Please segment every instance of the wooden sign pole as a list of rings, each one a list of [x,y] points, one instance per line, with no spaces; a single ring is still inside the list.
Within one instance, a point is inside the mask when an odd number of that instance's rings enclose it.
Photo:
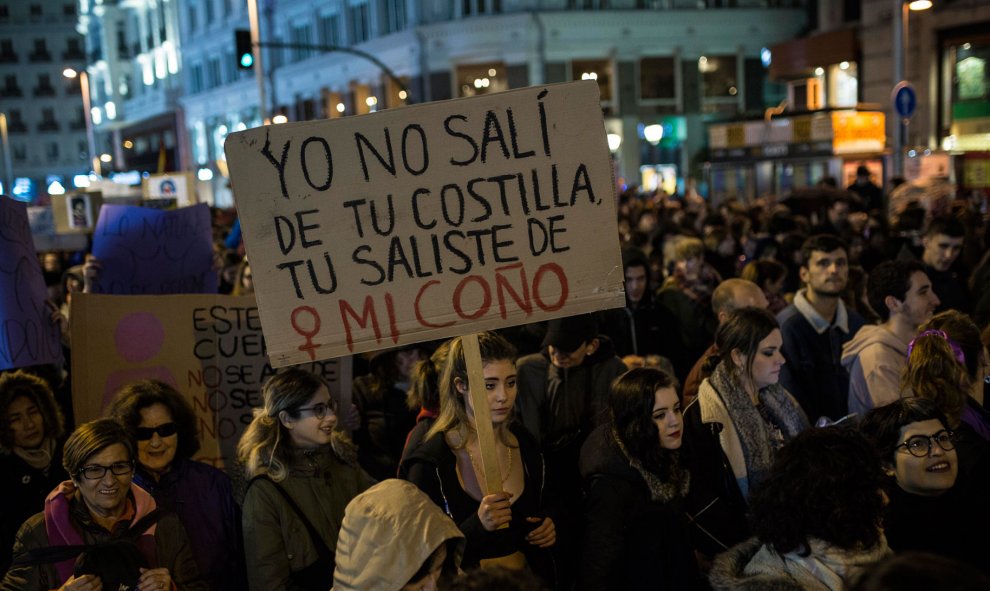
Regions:
[[[476,430],[478,438],[484,490],[486,495],[502,491],[502,480],[497,457],[495,436],[493,428],[484,377],[482,361],[477,334],[463,335],[461,339],[468,375],[468,387],[474,413]]]

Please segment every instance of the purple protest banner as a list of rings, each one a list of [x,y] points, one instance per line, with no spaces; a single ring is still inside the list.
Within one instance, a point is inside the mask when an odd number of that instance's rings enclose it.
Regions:
[[[58,326],[50,321],[51,312],[46,305],[47,291],[42,272],[34,247],[27,215],[26,205],[0,196],[0,370],[49,363],[62,363],[61,335]]]
[[[105,204],[101,209],[93,238],[93,254],[102,262],[102,271],[95,285],[95,291],[106,294],[154,294],[217,293],[218,279],[213,264],[211,219],[209,207],[204,204],[173,210],[160,210],[141,207]]]

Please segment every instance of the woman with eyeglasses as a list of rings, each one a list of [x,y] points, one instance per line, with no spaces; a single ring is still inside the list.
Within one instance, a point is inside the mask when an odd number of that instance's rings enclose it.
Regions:
[[[966,561],[987,570],[986,544],[975,543],[974,535],[984,536],[990,526],[990,511],[984,499],[985,491],[957,480],[959,462],[952,431],[944,414],[932,400],[913,396],[869,411],[861,422],[860,428],[881,455],[881,461],[888,478],[885,488],[889,501],[885,508],[884,527],[890,547],[897,553],[911,550],[929,552]]]
[[[326,382],[316,375],[297,369],[287,369],[270,378],[262,387],[263,407],[256,409],[254,418],[238,443],[238,456],[251,480],[244,499],[242,520],[249,589],[254,591],[307,590],[325,591],[331,587],[337,538],[347,504],[372,484],[371,478],[358,466],[356,449],[346,436],[337,431],[337,407]]]
[[[959,478],[964,481],[976,479],[976,486],[990,486],[990,414],[983,407],[984,376],[990,373],[990,358],[981,340],[979,329],[968,316],[953,309],[934,316],[921,327],[918,336],[908,345],[908,365],[902,380],[902,389],[917,396],[933,400],[946,417],[955,435],[954,441],[959,457]]]
[[[0,488],[3,492],[4,504],[0,516],[0,573],[5,572],[10,563],[15,534],[26,519],[43,508],[45,498],[52,489],[68,477],[62,466],[62,445],[64,441],[64,419],[48,384],[40,378],[20,370],[3,374],[0,378]]]
[[[231,481],[227,475],[212,466],[192,459],[200,446],[195,414],[189,402],[171,386],[156,380],[144,380],[128,384],[118,391],[109,409],[110,416],[120,422],[131,435],[137,446],[137,463],[134,482],[150,493],[159,506],[177,514],[185,527],[200,571],[216,591],[244,589],[245,584],[243,558],[241,550],[240,511],[233,497]]]
[[[163,512],[150,525],[144,518],[158,509],[154,497],[132,482],[135,463],[134,445],[127,431],[113,419],[102,419],[83,424],[70,435],[64,446],[63,465],[72,479],[59,485],[46,499],[44,510],[28,519],[18,533],[14,548],[14,561],[0,585],[1,590],[40,591],[94,591],[124,588],[142,591],[206,590],[210,587],[201,579],[183,525],[173,513]],[[98,551],[93,545],[102,544],[104,558],[114,558],[113,550],[108,550],[106,543],[131,537],[138,552],[138,564],[129,564],[123,550],[119,550],[119,561],[97,561],[92,554]],[[87,545],[84,555],[61,556],[55,561],[47,561],[43,549],[53,550],[72,545]]]

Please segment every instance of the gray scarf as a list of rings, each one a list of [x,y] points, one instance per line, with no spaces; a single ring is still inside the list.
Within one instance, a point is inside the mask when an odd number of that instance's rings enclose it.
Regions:
[[[670,462],[669,468],[670,480],[666,481],[643,466],[639,460],[631,456],[623,443],[613,425],[609,430],[611,438],[615,441],[619,449],[631,467],[641,475],[649,488],[652,500],[665,504],[679,497],[685,497],[689,489],[690,473],[682,468],[679,461],[679,454],[675,451],[669,454]]]
[[[758,392],[758,406],[754,405],[735,372],[730,369],[730,360],[724,357],[708,380],[724,403],[739,436],[745,460],[750,491],[767,477],[769,473],[775,451],[810,425],[797,401],[778,383],[765,387]]]

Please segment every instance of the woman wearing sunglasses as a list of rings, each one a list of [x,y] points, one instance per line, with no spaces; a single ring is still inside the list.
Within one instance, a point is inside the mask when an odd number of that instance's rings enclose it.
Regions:
[[[28,519],[18,532],[14,548],[14,562],[0,584],[0,589],[27,591],[92,591],[126,589],[141,591],[189,591],[210,589],[201,578],[183,526],[173,513],[159,513],[154,498],[133,482],[135,466],[134,444],[125,429],[115,420],[101,419],[81,425],[70,435],[64,446],[63,465],[72,480],[61,483],[46,499],[44,510]],[[46,553],[84,544],[85,552],[63,555]],[[137,555],[123,547],[124,540],[129,540]]]
[[[883,467],[888,476],[886,491],[889,501],[885,509],[884,526],[889,545],[896,553],[911,551],[929,552],[966,561],[987,570],[986,545],[973,542],[972,532],[985,532],[990,525],[990,511],[984,498],[985,491],[957,479],[959,462],[952,431],[944,414],[932,400],[912,396],[868,412],[861,423],[861,429],[880,454]]]
[[[335,429],[338,420],[336,403],[332,400],[327,383],[316,375],[299,369],[287,369],[270,378],[262,387],[263,407],[256,409],[254,418],[238,443],[238,456],[250,478],[243,506],[244,547],[250,591],[314,590],[325,591],[331,587],[337,538],[347,504],[372,484],[371,478],[358,466],[356,448],[346,437]]]
[[[200,445],[194,412],[189,402],[171,386],[156,380],[143,380],[128,384],[118,391],[109,410],[110,416],[122,424],[135,441],[137,449],[137,461],[134,482],[152,495],[159,506],[177,514],[185,527],[200,571],[214,589],[219,591],[243,589],[245,584],[241,545],[239,509],[233,498],[231,481],[223,472],[207,464],[192,460]]]

